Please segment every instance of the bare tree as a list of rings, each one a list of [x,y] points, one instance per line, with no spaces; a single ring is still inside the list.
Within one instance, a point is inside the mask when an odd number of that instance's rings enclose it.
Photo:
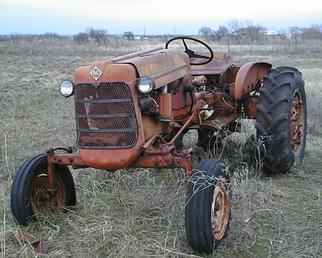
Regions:
[[[80,32],[82,33],[79,33],[73,36],[73,40],[79,44],[87,43],[89,40],[89,34],[84,32]]]
[[[215,32],[215,34],[216,40],[220,41],[222,39],[228,36],[229,32],[228,28],[224,26],[219,26],[219,27]]]
[[[297,46],[300,39],[302,35],[302,31],[301,28],[297,27],[293,26],[295,27],[291,27],[290,26],[289,31],[291,37],[291,41],[292,39],[295,43],[295,46]]]
[[[237,34],[236,33],[241,26],[241,22],[238,20],[234,19],[227,22],[228,33],[227,40],[227,44],[229,54],[230,52],[230,47],[231,41],[235,40],[236,41],[240,41]]]
[[[311,39],[321,40],[322,38],[322,26],[320,25],[312,25],[311,27],[307,28],[302,28],[302,38],[304,39],[313,40]]]
[[[207,39],[211,39],[211,38],[213,35],[213,30],[209,27],[203,26],[205,27],[200,28],[198,32],[200,36],[201,36]]]
[[[231,21],[227,22],[227,27],[230,34],[233,34],[237,32],[242,26],[241,22],[238,20],[229,20]]]
[[[133,32],[129,31],[123,33],[123,38],[127,40],[131,40],[130,41],[135,39]]]
[[[100,43],[105,43],[107,40],[107,31],[103,29],[98,29],[90,28],[88,31],[89,37],[95,41],[95,42],[99,44]]]
[[[265,35],[267,30],[266,29],[265,27],[258,25],[247,25],[249,26],[245,27],[239,29],[235,32],[239,39],[245,39],[249,40],[252,43],[257,42],[264,38]]]
[[[40,38],[51,40],[57,40],[62,38],[62,36],[58,35],[60,34],[49,32],[46,33],[39,36],[42,37]]]

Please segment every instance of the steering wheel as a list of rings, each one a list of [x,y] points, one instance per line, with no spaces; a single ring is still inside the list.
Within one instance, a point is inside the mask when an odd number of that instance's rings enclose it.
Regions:
[[[172,43],[173,41],[182,40],[185,49],[185,53],[189,56],[190,59],[206,59],[205,61],[197,62],[190,61],[190,65],[203,65],[208,63],[212,61],[214,57],[214,54],[212,50],[209,45],[208,45],[204,42],[198,39],[190,37],[185,36],[181,36],[179,37],[175,37],[166,42],[165,48],[168,49],[171,42]],[[198,43],[205,47],[208,51],[209,53],[208,57],[207,55],[203,55],[197,54],[192,50],[189,48],[186,42],[187,41],[193,41]]]

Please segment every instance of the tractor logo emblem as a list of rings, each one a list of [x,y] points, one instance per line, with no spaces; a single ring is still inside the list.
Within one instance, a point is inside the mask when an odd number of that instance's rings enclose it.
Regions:
[[[93,79],[97,81],[102,75],[103,73],[97,66],[93,66],[95,67],[92,67],[90,71],[90,75]]]

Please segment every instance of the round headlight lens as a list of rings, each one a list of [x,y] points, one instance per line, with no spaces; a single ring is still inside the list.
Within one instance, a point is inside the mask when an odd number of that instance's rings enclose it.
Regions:
[[[72,95],[74,90],[74,86],[72,82],[67,80],[65,81],[63,81],[60,86],[60,92],[64,97],[68,97]]]
[[[141,93],[146,94],[150,93],[153,89],[154,85],[154,83],[152,79],[148,77],[142,77],[139,82],[138,87],[138,89]]]

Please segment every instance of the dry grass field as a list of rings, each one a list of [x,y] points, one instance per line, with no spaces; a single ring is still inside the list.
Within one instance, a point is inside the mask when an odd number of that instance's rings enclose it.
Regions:
[[[139,170],[119,171],[114,174],[90,169],[73,171],[77,192],[78,203],[75,209],[65,214],[58,214],[53,217],[45,217],[25,228],[16,227],[9,208],[10,188],[15,171],[25,158],[44,151],[53,146],[69,146],[74,144],[75,132],[73,100],[61,97],[58,91],[58,86],[62,79],[71,79],[74,69],[81,64],[126,53],[143,48],[152,47],[152,43],[112,43],[107,46],[86,45],[82,46],[63,41],[57,42],[21,43],[13,44],[0,42],[0,222],[0,257],[34,257],[35,253],[30,244],[17,241],[15,234],[19,231],[27,232],[39,239],[43,239],[48,247],[48,257],[200,257],[191,250],[186,241],[184,227],[184,214],[186,179],[181,170]],[[274,66],[285,65],[297,66],[302,72],[306,83],[308,110],[308,140],[304,164],[296,167],[288,174],[269,177],[244,169],[236,170],[233,179],[233,215],[229,234],[212,257],[288,257],[293,258],[322,257],[322,130],[322,44],[308,44],[295,47],[263,45],[257,46],[231,46],[231,53],[237,63],[258,60],[273,62]],[[214,50],[225,51],[227,46],[214,46]]]

